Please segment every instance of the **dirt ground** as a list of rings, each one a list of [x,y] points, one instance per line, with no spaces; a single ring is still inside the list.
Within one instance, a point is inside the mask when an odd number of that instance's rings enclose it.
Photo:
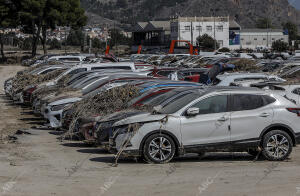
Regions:
[[[54,195],[64,196],[68,195],[77,196],[87,195],[91,196],[112,195],[161,195],[165,196],[172,195],[226,195],[230,196],[235,195],[270,195],[274,196],[289,195],[300,195],[300,149],[295,147],[289,161],[281,162],[271,162],[263,160],[253,161],[253,157],[249,156],[245,153],[212,153],[207,155],[201,160],[194,156],[179,158],[168,164],[161,165],[147,164],[129,159],[120,161],[118,167],[112,167],[113,156],[99,149],[86,146],[78,142],[65,141],[61,142],[57,139],[59,133],[52,130],[46,130],[30,129],[31,126],[41,123],[41,119],[31,115],[30,110],[14,105],[6,99],[1,88],[0,102],[1,106],[0,125],[0,131],[9,129],[15,131],[21,128],[28,128],[29,134],[17,135],[18,140],[0,144],[0,196],[9,195],[17,196]],[[4,80],[22,68],[18,66],[0,67],[0,83],[3,84]]]

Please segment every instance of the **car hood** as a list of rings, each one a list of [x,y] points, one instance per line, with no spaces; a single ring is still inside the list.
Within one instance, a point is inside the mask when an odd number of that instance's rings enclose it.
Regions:
[[[77,98],[82,96],[82,93],[78,91],[70,91],[72,92],[68,92],[62,93],[58,95],[54,95],[54,97],[51,97],[48,101],[49,103],[61,100],[62,99],[73,98]]]
[[[116,112],[113,113],[102,117],[100,116],[98,117],[97,122],[103,123],[104,122],[114,121],[116,122],[129,117],[136,115],[145,113],[145,112],[133,109],[134,110],[124,110]]]
[[[73,98],[68,98],[55,101],[50,103],[49,106],[60,105],[64,104],[73,103],[81,100],[83,98],[75,97]]]
[[[147,113],[143,113],[141,114],[140,114],[125,118],[113,124],[114,127],[119,126],[135,123],[143,123],[148,122],[159,121],[165,118],[166,116],[166,114],[155,114]]]

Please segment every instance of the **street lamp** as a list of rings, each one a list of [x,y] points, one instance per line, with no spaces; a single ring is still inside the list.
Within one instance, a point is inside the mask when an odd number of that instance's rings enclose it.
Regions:
[[[216,12],[220,10],[217,8],[211,8],[210,11],[212,12],[214,20],[214,50],[216,51],[217,46],[216,39],[216,33],[215,24],[216,20],[215,22]]]

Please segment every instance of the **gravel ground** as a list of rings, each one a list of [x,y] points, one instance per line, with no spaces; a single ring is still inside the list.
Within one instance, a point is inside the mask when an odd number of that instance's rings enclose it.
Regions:
[[[168,164],[161,165],[147,164],[130,159],[120,160],[118,167],[112,167],[113,156],[99,149],[86,146],[79,142],[65,141],[61,142],[57,139],[59,132],[49,130],[27,129],[30,134],[18,135],[18,140],[0,145],[0,195],[26,196],[45,195],[69,195],[78,196],[87,195],[91,196],[110,195],[188,195],[194,196],[199,195],[226,195],[230,196],[237,195],[269,195],[276,196],[287,195],[300,196],[300,149],[295,147],[289,161],[279,162],[271,162],[263,160],[253,161],[253,158],[245,153],[212,153],[207,155],[202,159],[192,155],[183,158],[179,158]],[[30,114],[28,109],[13,105],[5,97],[1,88],[0,102],[1,106],[0,125],[1,131],[9,129],[16,131],[21,128],[28,128],[41,122],[40,120]],[[3,85],[3,81],[22,68],[17,66],[0,68],[0,81]]]

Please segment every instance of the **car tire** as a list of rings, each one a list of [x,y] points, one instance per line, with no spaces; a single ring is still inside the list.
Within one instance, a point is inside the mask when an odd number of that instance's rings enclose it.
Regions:
[[[146,140],[143,147],[143,155],[145,159],[146,162],[151,163],[161,164],[162,163],[166,163],[173,159],[173,158],[175,154],[176,147],[174,142],[172,138],[165,134],[154,134],[150,136],[146,139]]]
[[[262,149],[263,147],[262,153],[265,158],[270,161],[280,161],[284,160],[289,156],[292,151],[292,149],[293,143],[291,138],[286,132],[279,130],[273,130],[264,135],[263,140]]]

